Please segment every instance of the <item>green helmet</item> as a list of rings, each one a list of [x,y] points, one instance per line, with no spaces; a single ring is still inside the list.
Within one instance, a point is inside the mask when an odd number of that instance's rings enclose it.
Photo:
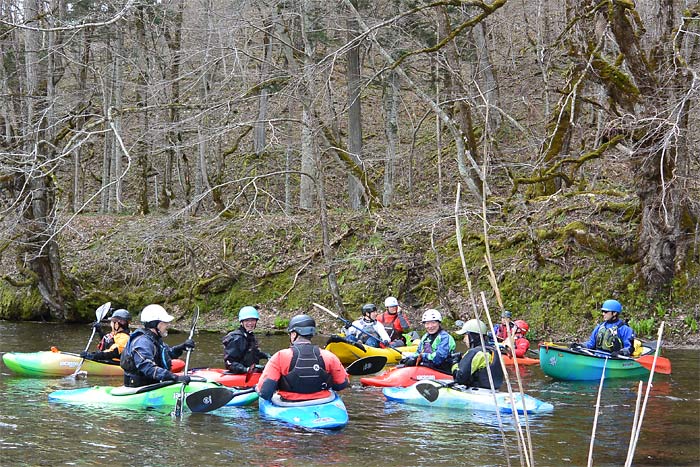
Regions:
[[[472,333],[485,335],[487,332],[487,327],[485,323],[476,319],[472,319],[463,324],[461,329],[456,332],[461,335],[467,333],[467,332]]]

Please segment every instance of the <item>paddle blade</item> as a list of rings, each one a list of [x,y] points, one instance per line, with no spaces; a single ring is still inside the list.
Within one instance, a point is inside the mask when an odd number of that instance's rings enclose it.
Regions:
[[[415,387],[419,394],[423,397],[430,402],[434,402],[438,398],[439,394],[439,388],[432,384],[425,382],[417,383]]]
[[[384,356],[370,356],[368,357],[361,358],[348,365],[346,370],[349,375],[357,376],[374,374],[382,370],[387,362],[387,358]]]
[[[102,305],[96,309],[96,321],[99,322],[104,318],[109,311],[111,306],[111,302],[107,302]]]
[[[658,356],[656,363],[655,372],[663,374],[671,374],[671,364],[670,360],[664,357]],[[634,359],[647,369],[651,370],[653,365],[654,357],[653,355],[646,355]]]
[[[192,412],[203,413],[215,410],[227,404],[235,395],[231,390],[221,387],[217,388],[211,388],[205,389],[191,393],[186,397],[185,401],[187,406]]]

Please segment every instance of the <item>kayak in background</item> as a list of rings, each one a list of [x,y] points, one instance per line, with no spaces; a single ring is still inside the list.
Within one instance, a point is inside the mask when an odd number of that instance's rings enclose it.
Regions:
[[[19,352],[11,352],[3,354],[3,363],[14,373],[21,376],[48,377],[71,376],[82,363],[81,370],[86,371],[89,376],[123,376],[123,371],[117,362],[112,363],[100,362],[81,358],[78,354],[54,350],[25,353]],[[172,362],[173,372],[181,371],[184,367],[184,361],[175,358]]]
[[[417,365],[419,366],[397,366],[377,376],[360,378],[360,383],[366,386],[385,387],[405,387],[413,385],[416,381],[427,380],[438,380],[448,382],[453,381],[453,376],[425,366]]]
[[[389,387],[383,389],[384,396],[389,400],[413,405],[455,409],[470,411],[486,411],[508,413],[513,413],[510,395],[506,392],[495,392],[496,400],[494,402],[494,395],[490,389],[478,388],[464,388],[457,385],[450,387],[446,387],[438,382],[425,380],[405,388]],[[553,405],[539,400],[528,395],[522,397],[520,393],[513,393],[513,400],[518,413],[525,413],[532,414],[549,412],[553,411]]]
[[[518,365],[535,365],[539,364],[539,359],[527,357],[516,357]],[[514,365],[514,358],[506,354],[502,354],[501,357],[506,365]]]
[[[344,342],[330,342],[324,348],[337,356],[343,365],[348,365],[361,358],[372,356],[383,356],[387,358],[387,364],[394,364],[399,362],[405,353],[410,354],[416,352],[418,346],[405,346],[394,348],[383,348],[373,347],[362,344],[355,344]]]
[[[228,387],[252,387],[256,385],[260,378],[261,374],[260,372],[256,372],[241,374],[230,373],[229,371],[222,368],[196,368],[188,371],[188,375],[193,377],[205,379],[205,380],[218,383]]]
[[[48,395],[48,401],[82,405],[94,405],[112,407],[123,407],[139,409],[155,408],[160,409],[164,408],[171,409],[180,393],[183,384],[172,381],[167,381],[146,386],[133,388],[129,387],[97,386],[75,389],[54,391]],[[240,406],[252,404],[258,397],[257,392],[247,392],[247,393],[236,396],[228,402],[225,406]],[[190,394],[204,389],[221,388],[222,386],[216,383],[197,381],[191,381],[185,388],[185,393]]]
[[[324,429],[335,430],[343,428],[348,424],[349,418],[346,407],[337,393],[333,392],[328,398],[299,402],[283,401],[277,393],[273,396],[271,401],[259,398],[259,412],[264,417],[280,421],[298,427],[313,429]]]

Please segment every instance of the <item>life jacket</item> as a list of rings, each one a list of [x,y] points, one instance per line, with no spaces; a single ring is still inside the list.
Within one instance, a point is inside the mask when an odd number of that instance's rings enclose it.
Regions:
[[[497,336],[498,340],[502,341],[508,338],[508,331],[509,333],[508,327],[507,327],[501,323],[497,325],[496,334],[496,338]],[[514,322],[510,321],[508,326],[511,328],[513,333],[515,333],[515,326]]]
[[[357,337],[361,342],[366,343],[372,336],[378,340],[382,340],[379,335],[374,326],[377,321],[367,321],[363,318],[358,320],[353,324],[357,325],[357,321],[359,321],[360,327],[363,332]]]
[[[618,335],[618,329],[622,322],[618,321],[619,324],[616,324],[610,327],[605,327],[604,323],[601,324],[596,337],[596,349],[603,350],[609,352],[618,351],[622,349],[622,341]]]
[[[104,335],[100,341],[97,346],[97,350],[100,351],[104,351],[112,347],[115,343],[114,337],[114,333],[110,331],[110,333]]]
[[[447,347],[447,355],[444,361],[437,365],[433,361],[424,359],[421,361],[421,365],[426,366],[449,373],[455,361],[455,352],[456,344],[453,337],[441,327],[440,330],[434,334],[427,333],[422,337],[417,349],[418,353],[426,353],[431,354],[437,351],[438,347],[446,345]]]
[[[138,339],[144,338],[149,340],[153,347],[153,361],[159,367],[170,370],[171,366],[171,358],[169,354],[167,346],[163,343],[162,339],[151,331],[144,328],[139,328],[131,334],[128,342],[121,354],[120,359],[120,365],[124,371],[124,380],[129,382],[128,386],[135,387],[150,384],[158,381],[152,380],[140,374],[136,366],[133,354],[133,348],[134,342]]]
[[[377,321],[381,323],[392,341],[397,340],[404,340],[402,333],[403,329],[400,324],[398,319],[399,315],[398,313],[392,315],[386,311],[377,317]]]
[[[491,388],[488,376],[488,369],[482,368],[472,373],[472,361],[477,354],[482,351],[481,345],[470,349],[458,364],[458,368],[454,374],[455,381],[460,384],[471,387]],[[499,388],[503,382],[503,374],[500,362],[500,352],[489,346],[485,346],[489,360],[489,366],[495,389]]]
[[[251,366],[259,363],[259,344],[254,334],[248,332],[243,328],[241,327],[227,334],[222,340],[222,342],[225,347],[225,354],[224,359],[228,367],[233,361],[226,349],[231,341],[237,338],[245,339],[246,347],[242,356],[239,359],[235,360],[247,368]]]
[[[283,391],[305,394],[310,394],[329,389],[331,386],[331,376],[326,370],[325,363],[321,355],[319,347],[311,344],[301,344],[292,346],[293,355],[290,362],[288,374],[282,376],[279,381],[279,389]]]

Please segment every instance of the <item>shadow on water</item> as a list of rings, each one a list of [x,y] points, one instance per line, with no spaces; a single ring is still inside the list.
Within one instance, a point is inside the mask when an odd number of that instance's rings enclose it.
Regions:
[[[0,389],[4,397],[0,409],[0,459],[3,465],[198,465],[336,465],[363,466],[377,463],[402,466],[505,465],[506,447],[513,465],[519,465],[515,424],[509,415],[502,416],[505,445],[494,413],[433,410],[385,401],[380,388],[362,388],[357,377],[342,395],[351,417],[348,427],[336,432],[305,431],[261,419],[256,406],[223,408],[209,414],[185,414],[181,420],[173,420],[168,412],[68,405],[47,402],[50,391],[96,385],[120,385],[120,378],[27,378],[12,376],[4,366],[0,366]],[[700,351],[669,350],[663,353],[673,361],[674,375],[656,377],[633,465],[700,465]],[[586,465],[598,387],[598,383],[557,382],[545,376],[536,365],[520,371],[527,394],[555,405],[554,412],[529,417],[536,466]],[[615,380],[605,382],[594,452],[595,466],[621,466],[626,456],[637,393],[637,381]],[[90,332],[87,326],[66,326],[32,323],[0,323],[0,352],[48,350],[51,344],[73,351],[83,349]],[[221,334],[199,334],[191,366],[221,366]],[[288,346],[286,336],[260,337],[263,350],[272,351]],[[168,343],[181,343],[183,335],[170,335]]]

